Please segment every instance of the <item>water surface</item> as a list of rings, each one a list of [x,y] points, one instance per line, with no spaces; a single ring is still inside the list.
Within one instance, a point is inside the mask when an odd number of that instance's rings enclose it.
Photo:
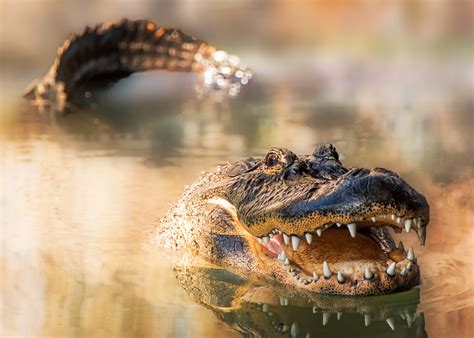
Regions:
[[[276,29],[270,33],[300,44],[274,54],[271,45],[263,51],[256,46],[257,38],[272,36],[268,31],[257,31],[243,52],[255,69],[255,80],[235,99],[221,101],[211,98],[197,98],[193,91],[194,75],[150,74],[135,76],[120,83],[95,108],[57,117],[41,114],[19,98],[18,77],[30,78],[39,70],[20,70],[21,60],[9,61],[16,76],[3,78],[2,87],[8,90],[2,105],[1,145],[2,228],[1,239],[1,336],[94,337],[238,337],[243,327],[252,328],[256,336],[263,331],[268,336],[280,336],[274,325],[299,323],[295,335],[304,337],[308,331],[324,336],[399,337],[468,337],[473,331],[474,300],[473,283],[473,172],[474,152],[472,138],[474,119],[472,96],[472,62],[463,55],[464,45],[449,45],[443,53],[414,49],[401,43],[380,49],[374,54],[348,54],[324,46],[308,50],[309,33],[298,41],[297,29],[284,33]],[[264,154],[270,147],[281,146],[303,155],[324,142],[335,144],[346,166],[385,167],[396,171],[427,198],[432,209],[426,247],[420,249],[415,236],[399,235],[407,247],[413,244],[422,272],[422,286],[410,293],[363,304],[329,298],[301,299],[288,297],[289,304],[265,288],[251,287],[233,304],[221,290],[242,289],[246,283],[221,271],[192,271],[191,277],[203,273],[205,284],[194,285],[189,276],[172,269],[172,263],[148,240],[160,217],[200,173],[226,161]],[[237,8],[217,9],[227,15]],[[385,320],[394,316],[395,330]],[[240,36],[233,51],[245,43]],[[272,11],[274,20],[285,8]],[[289,25],[299,21],[289,13]],[[329,38],[339,46],[339,36]],[[380,41],[369,33],[368,41]],[[368,326],[364,313],[372,315]],[[241,15],[251,11],[239,7]],[[399,33],[406,39],[410,31]]]

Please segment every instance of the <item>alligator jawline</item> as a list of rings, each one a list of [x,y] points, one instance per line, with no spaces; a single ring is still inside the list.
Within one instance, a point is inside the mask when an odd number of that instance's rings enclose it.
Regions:
[[[263,259],[278,262],[300,286],[305,287],[318,286],[318,289],[324,289],[324,284],[328,285],[328,292],[335,285],[345,288],[363,287],[363,284],[377,283],[384,279],[401,280],[417,279],[418,269],[413,249],[405,250],[402,242],[396,247],[390,234],[386,230],[382,236],[377,236],[377,232],[384,227],[392,227],[397,233],[402,231],[402,223],[407,233],[413,229],[412,224],[416,225],[416,230],[419,234],[423,228],[417,218],[404,218],[389,215],[382,216],[343,225],[339,223],[328,224],[311,232],[306,232],[304,236],[288,235],[275,227],[267,236],[258,237],[252,236],[258,244]],[[424,233],[419,242],[424,243]]]

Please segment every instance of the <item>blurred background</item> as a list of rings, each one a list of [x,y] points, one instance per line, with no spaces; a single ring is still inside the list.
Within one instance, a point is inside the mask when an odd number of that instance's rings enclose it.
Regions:
[[[468,337],[473,331],[474,300],[473,289],[473,187],[474,65],[473,61],[474,1],[355,1],[222,1],[194,0],[74,1],[0,0],[0,54],[1,220],[1,336],[99,337],[166,336],[239,336],[209,311],[193,302],[176,281],[169,262],[147,241],[158,220],[202,170],[209,170],[223,162],[264,154],[272,146],[286,147],[299,154],[310,153],[320,143],[334,143],[345,166],[386,167],[398,172],[415,188],[425,194],[432,208],[426,248],[414,247],[422,269],[421,303],[417,309],[425,314],[428,337]],[[160,72],[136,74],[120,82],[104,96],[99,109],[80,112],[56,119],[40,114],[20,98],[24,88],[34,79],[42,76],[52,63],[58,47],[71,33],[82,31],[85,26],[124,18],[152,20],[162,26],[173,26],[239,56],[254,72],[254,77],[238,97],[224,100],[196,96],[193,88],[197,75]],[[402,237],[406,247],[415,243],[414,237]]]

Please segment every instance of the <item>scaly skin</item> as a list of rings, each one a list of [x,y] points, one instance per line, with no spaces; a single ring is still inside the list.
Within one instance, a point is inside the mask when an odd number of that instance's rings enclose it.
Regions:
[[[150,21],[125,19],[117,23],[101,24],[91,28],[87,26],[83,34],[75,34],[68,38],[58,50],[57,55],[52,65],[44,77],[30,86],[23,95],[42,111],[51,111],[55,113],[63,113],[69,107],[88,101],[94,91],[109,87],[119,80],[137,72],[159,70],[203,73],[207,70],[205,81],[206,86],[219,88],[223,87],[237,93],[241,84],[245,84],[251,76],[250,70],[240,67],[237,57],[228,55],[214,46],[190,36],[175,28],[163,28]]]
[[[401,248],[397,248],[387,228],[416,230],[423,246],[429,217],[429,208],[425,198],[394,173],[382,168],[369,169],[343,167],[333,145],[319,147],[311,156],[298,156],[285,149],[272,149],[265,158],[252,158],[218,167],[216,171],[204,174],[184,192],[183,196],[164,218],[157,230],[157,242],[168,249],[181,250],[203,257],[213,263],[252,279],[273,283],[301,290],[332,294],[355,295],[371,295],[386,294],[410,289],[419,283],[419,269],[414,256]],[[350,234],[347,224],[352,224],[356,233]],[[286,244],[284,239],[288,234],[290,244]]]

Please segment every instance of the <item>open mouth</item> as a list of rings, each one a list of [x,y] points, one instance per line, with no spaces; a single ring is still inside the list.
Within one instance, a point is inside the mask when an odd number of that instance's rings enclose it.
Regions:
[[[273,229],[267,236],[254,237],[259,244],[263,254],[267,257],[278,262],[286,269],[289,276],[302,287],[313,288],[323,292],[332,293],[340,293],[343,289],[346,293],[361,294],[376,294],[378,290],[396,289],[409,288],[416,284],[419,277],[415,254],[413,248],[405,249],[402,242],[396,245],[388,229],[392,228],[398,233],[405,231],[409,233],[413,231],[417,233],[420,244],[424,245],[426,237],[426,225],[422,217],[404,217],[393,214],[383,214],[362,219],[352,220],[345,224],[337,222],[319,226],[303,235],[288,234],[277,228]]]

